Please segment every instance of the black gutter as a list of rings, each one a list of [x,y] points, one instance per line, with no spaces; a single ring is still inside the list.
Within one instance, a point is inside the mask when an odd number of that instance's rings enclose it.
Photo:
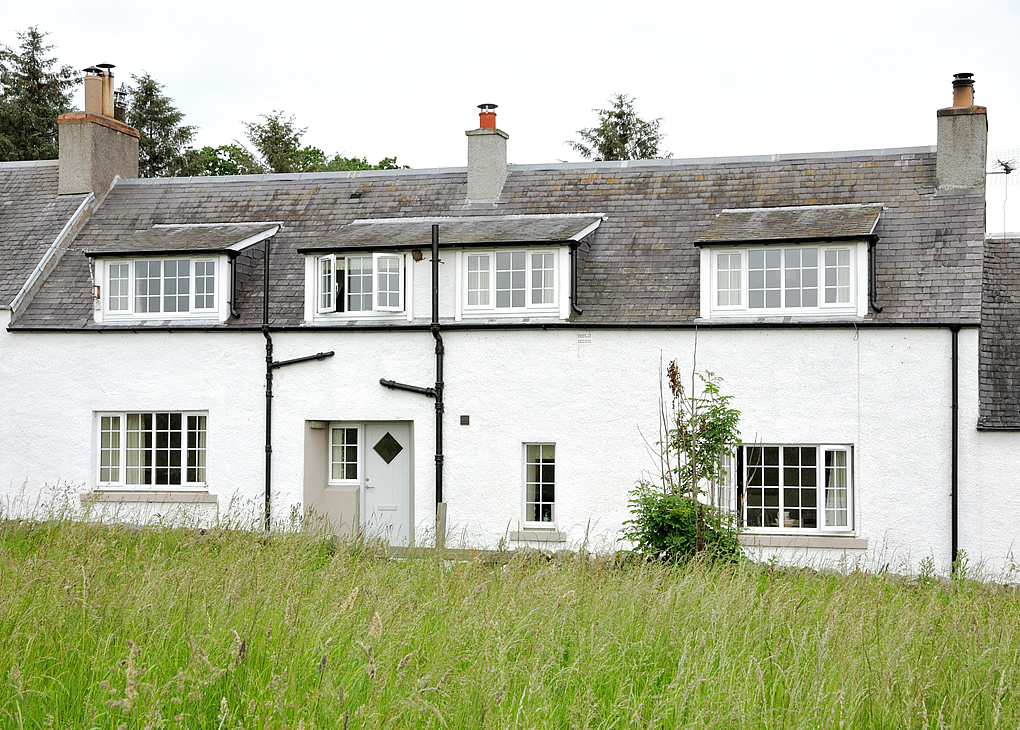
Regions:
[[[495,241],[446,242],[442,244],[442,249],[490,249],[504,247],[527,248],[545,248],[563,246],[576,246],[578,242],[573,239],[561,239],[542,241],[529,240],[517,240]],[[423,247],[420,242],[403,242],[391,244],[380,243],[346,246],[314,247],[301,247],[294,250],[298,253],[306,255],[340,253],[359,253],[379,251],[398,251],[419,250]]]
[[[864,235],[813,236],[773,239],[730,239],[708,240],[697,240],[692,243],[696,247],[720,247],[750,245],[759,245],[768,246],[795,243],[794,244],[829,241],[856,241],[865,240],[869,242],[876,242],[879,237],[875,234],[866,234]],[[768,210],[766,207],[760,210]]]
[[[958,492],[959,488],[958,477],[958,458],[959,444],[958,440],[959,406],[958,400],[959,386],[959,369],[958,344],[960,325],[954,325],[950,327],[952,335],[952,354],[951,358],[952,378],[952,398],[951,410],[952,414],[951,495],[951,544],[952,564],[954,573],[957,567],[959,555],[958,542]]]
[[[490,323],[451,322],[441,325],[444,331],[524,330],[535,329],[614,330],[618,331],[639,330],[670,331],[726,329],[824,329],[854,328],[859,329],[943,329],[954,326],[962,328],[979,328],[981,323],[874,321],[867,320],[831,322],[713,322],[707,321],[695,323],[600,323],[564,320],[553,322],[529,323]],[[172,333],[179,332],[262,333],[265,327],[255,326],[174,326],[147,327],[141,326],[93,328],[7,326],[7,332],[102,334],[127,332],[135,334],[150,332]],[[276,325],[269,327],[270,332],[305,333],[326,332],[364,332],[431,331],[432,324],[401,324],[396,325]]]

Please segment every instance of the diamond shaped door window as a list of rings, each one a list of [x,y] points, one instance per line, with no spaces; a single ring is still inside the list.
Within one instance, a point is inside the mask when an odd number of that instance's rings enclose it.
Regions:
[[[403,449],[400,443],[388,432],[372,447],[387,464],[391,463]]]

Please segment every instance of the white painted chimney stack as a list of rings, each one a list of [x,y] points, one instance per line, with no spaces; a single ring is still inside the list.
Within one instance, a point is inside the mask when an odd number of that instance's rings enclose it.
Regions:
[[[467,131],[468,145],[467,198],[469,202],[496,202],[500,197],[507,175],[507,163],[506,142],[508,134],[496,128],[496,104],[480,104],[479,128]]]

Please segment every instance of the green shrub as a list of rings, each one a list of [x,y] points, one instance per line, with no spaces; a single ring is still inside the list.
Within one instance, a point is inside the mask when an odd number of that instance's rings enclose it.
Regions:
[[[629,504],[633,519],[624,522],[624,537],[634,543],[636,552],[675,562],[685,561],[700,553],[712,559],[734,563],[739,562],[744,556],[738,539],[733,515],[711,506],[672,492],[649,482],[640,482],[632,492]]]

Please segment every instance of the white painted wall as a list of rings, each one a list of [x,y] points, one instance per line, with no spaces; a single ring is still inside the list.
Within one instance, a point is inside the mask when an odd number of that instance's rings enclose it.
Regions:
[[[927,555],[945,570],[950,547],[951,335],[947,329],[788,329],[672,331],[591,330],[591,344],[578,345],[578,330],[446,331],[445,495],[453,544],[492,546],[522,521],[522,443],[556,442],[558,528],[568,533],[567,547],[577,547],[586,537],[593,549],[614,549],[634,481],[657,467],[648,445],[658,440],[659,370],[673,357],[689,373],[697,340],[697,369],[717,372],[741,413],[744,441],[853,444],[856,536],[869,540],[867,550],[781,549],[753,551],[763,558],[775,553],[788,562],[859,564],[912,572]],[[0,377],[5,393],[0,430],[0,491],[31,506],[55,484],[88,491],[95,481],[95,411],[145,409],[208,410],[208,485],[225,515],[232,499],[251,514],[261,509],[264,480],[264,342],[260,334],[164,333],[53,334],[8,332],[0,328]],[[381,388],[380,377],[427,387],[434,383],[434,344],[429,332],[317,332],[276,333],[275,358],[281,360],[333,349],[337,356],[276,371],[274,410],[274,517],[283,520],[302,501],[305,421],[412,421],[415,447],[412,476],[418,537],[431,530],[434,511],[434,401],[419,395]],[[960,334],[961,548],[996,572],[1008,568],[1018,531],[1013,518],[1020,510],[1020,433],[977,433],[977,330],[967,329]],[[459,426],[459,415],[470,415],[470,426]]]

